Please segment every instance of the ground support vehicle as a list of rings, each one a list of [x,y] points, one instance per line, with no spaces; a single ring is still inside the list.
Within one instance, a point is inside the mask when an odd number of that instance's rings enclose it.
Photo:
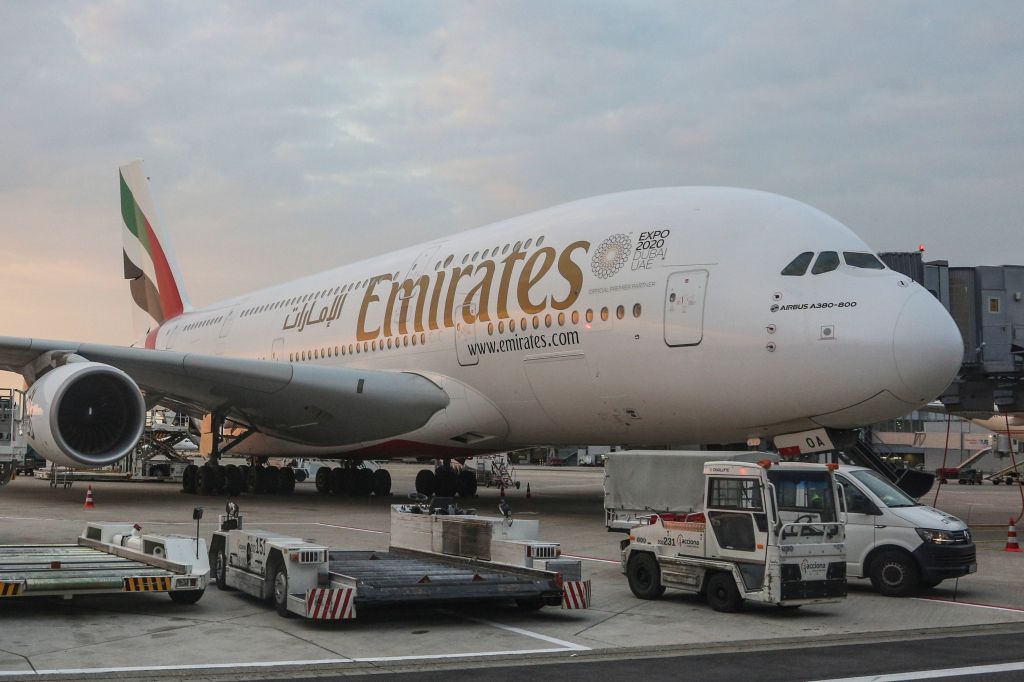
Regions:
[[[982,471],[971,468],[973,469],[963,469],[959,470],[957,476],[959,485],[982,485]]]
[[[834,475],[844,491],[843,500],[846,506],[846,540],[848,577],[870,578],[875,589],[888,596],[910,596],[923,587],[934,587],[944,580],[961,577],[977,571],[976,549],[969,529],[963,521],[937,509],[919,503],[874,470],[841,464]]]
[[[56,545],[0,545],[0,598],[40,596],[58,596],[69,598],[78,595],[112,594],[126,592],[166,592],[174,603],[190,604],[197,602],[204,593],[209,575],[205,540],[185,536],[142,533],[137,525],[117,523],[88,523],[76,544]]]
[[[656,599],[669,587],[701,594],[715,610],[727,612],[739,610],[745,600],[785,606],[835,602],[845,597],[847,589],[844,526],[839,517],[837,488],[831,472],[835,465],[751,463],[731,461],[703,461],[710,453],[694,453],[691,457],[680,456],[691,463],[691,475],[677,481],[696,495],[680,502],[684,511],[655,513],[639,521],[621,543],[622,567],[634,595],[642,599]]]
[[[23,465],[28,449],[22,426],[24,418],[24,392],[14,389],[0,389],[0,487],[10,482],[15,475],[17,469]]]
[[[1012,464],[986,477],[989,480],[996,485],[1003,483],[1010,485],[1014,483],[1020,483],[1021,479],[1019,468],[1023,464]]]
[[[521,484],[515,477],[515,469],[509,463],[507,454],[497,454],[499,455],[478,456],[474,458],[476,480],[478,485],[483,485],[488,488],[493,486],[506,489],[519,488]]]
[[[218,587],[238,590],[257,598],[271,600],[281,616],[293,614],[312,620],[353,620],[361,608],[394,605],[433,604],[457,601],[515,601],[522,609],[533,610],[548,605],[560,605],[564,608],[589,608],[591,583],[582,579],[580,562],[559,559],[558,544],[536,541],[537,522],[483,517],[467,514],[451,505],[435,503],[433,507],[424,504],[392,505],[392,541],[388,551],[332,550],[325,546],[264,531],[243,529],[240,517],[222,516],[222,530],[212,536],[210,560]]]

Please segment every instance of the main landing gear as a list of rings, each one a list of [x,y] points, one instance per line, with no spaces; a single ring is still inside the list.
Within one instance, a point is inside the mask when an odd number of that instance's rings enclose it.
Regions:
[[[382,468],[372,468],[368,463],[356,461],[347,461],[338,467],[320,467],[317,471],[315,477],[316,488],[319,493],[340,496],[368,497],[372,494],[379,497],[390,496],[392,483],[390,473]]]
[[[187,494],[237,496],[244,492],[251,494],[274,494],[289,495],[294,492],[296,478],[294,470],[289,467],[276,467],[253,461],[247,465],[223,464],[208,462],[200,466],[191,464],[186,467],[182,476],[182,490]]]
[[[426,469],[420,470],[417,474],[415,482],[416,492],[426,496],[453,497],[457,495],[464,498],[475,496],[477,491],[477,479],[474,471],[458,462],[453,463],[451,459],[444,459],[434,470]]]

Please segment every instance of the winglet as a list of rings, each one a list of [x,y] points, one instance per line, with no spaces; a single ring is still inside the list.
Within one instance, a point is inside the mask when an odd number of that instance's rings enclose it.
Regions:
[[[141,161],[134,161],[119,168],[122,219],[124,227],[123,233],[124,276],[130,283],[132,297],[136,307],[150,317],[138,325],[137,333],[144,337],[159,325],[191,309],[182,284],[182,279],[173,252],[160,224]]]

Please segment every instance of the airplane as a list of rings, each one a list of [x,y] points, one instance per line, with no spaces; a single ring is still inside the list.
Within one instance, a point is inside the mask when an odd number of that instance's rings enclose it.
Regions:
[[[472,472],[454,473],[451,460],[542,444],[732,443],[822,428],[849,429],[905,414],[941,394],[958,372],[964,347],[956,325],[937,299],[908,277],[887,268],[858,236],[831,216],[798,201],[765,192],[723,187],[673,187],[631,191],[583,199],[435,240],[202,307],[190,305],[171,245],[159,220],[141,160],[120,167],[124,275],[143,323],[135,347],[0,336],[0,368],[21,373],[27,382],[28,441],[52,462],[79,467],[108,465],[129,454],[141,434],[146,408],[158,404],[206,419],[204,431],[212,434],[212,460],[191,475],[192,489],[238,488],[240,474],[256,487],[266,457],[308,457],[349,462],[338,470],[359,494],[390,492],[388,473],[348,474],[353,462],[415,456],[433,458],[442,464],[417,476],[418,491],[465,494],[475,488]],[[221,468],[217,457],[229,450],[252,459],[248,472]]]

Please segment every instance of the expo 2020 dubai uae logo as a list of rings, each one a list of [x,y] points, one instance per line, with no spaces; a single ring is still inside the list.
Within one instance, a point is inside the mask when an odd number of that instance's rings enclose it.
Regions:
[[[632,245],[630,237],[626,234],[618,233],[608,237],[598,246],[592,258],[591,267],[593,273],[600,279],[606,279],[618,273],[627,262]]]

